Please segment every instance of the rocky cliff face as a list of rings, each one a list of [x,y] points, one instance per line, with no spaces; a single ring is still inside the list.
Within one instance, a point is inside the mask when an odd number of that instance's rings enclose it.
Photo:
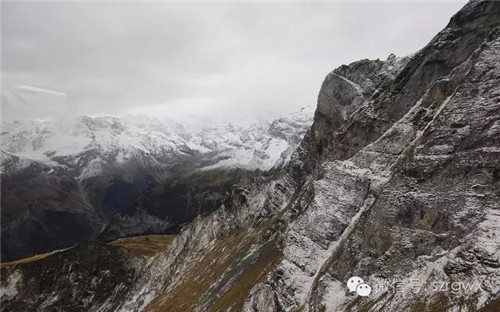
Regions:
[[[269,176],[257,176],[251,183],[233,189],[221,207],[208,216],[197,218],[176,237],[168,249],[151,259],[127,286],[127,299],[118,302],[113,296],[86,306],[87,310],[156,311],[485,311],[498,311],[500,307],[500,74],[500,2],[472,1],[453,17],[445,28],[426,47],[406,59],[391,56],[385,61],[362,61],[338,68],[328,75],[321,89],[313,125],[285,168]],[[22,265],[3,271],[9,282],[1,284],[18,295],[3,296],[2,300],[10,305],[27,299],[21,294],[26,284]],[[364,297],[349,292],[346,283],[351,276],[360,276],[372,289],[371,295]],[[60,307],[57,298],[50,301],[51,307]]]

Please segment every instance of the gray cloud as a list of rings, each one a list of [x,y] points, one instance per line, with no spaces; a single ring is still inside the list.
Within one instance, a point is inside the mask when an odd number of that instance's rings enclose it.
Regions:
[[[349,3],[345,2],[327,3],[171,3],[147,2],[59,3],[2,3],[2,88],[9,91],[19,84],[66,92],[69,104],[76,107],[79,114],[113,114],[140,113],[158,115],[174,115],[185,118],[194,115],[218,119],[238,119],[274,116],[295,110],[306,105],[314,105],[321,82],[328,72],[339,65],[363,58],[384,58],[391,53],[402,55],[412,53],[427,43],[435,33],[444,27],[452,15],[464,2],[430,3]]]

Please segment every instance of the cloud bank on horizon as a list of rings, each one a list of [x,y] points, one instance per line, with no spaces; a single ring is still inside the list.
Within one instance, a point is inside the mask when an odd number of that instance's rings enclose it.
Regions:
[[[384,2],[376,3],[348,2],[318,3],[174,3],[159,2],[55,3],[2,3],[2,109],[4,118],[42,117],[50,113],[43,109],[53,101],[62,101],[69,107],[64,114],[111,115],[138,114],[186,119],[197,117],[219,120],[236,120],[276,117],[309,105],[315,105],[318,90],[326,74],[337,66],[361,59],[384,59],[391,53],[401,56],[414,52],[429,41],[463,5],[464,1],[434,3]],[[13,109],[7,110],[6,105],[18,105],[20,94],[30,92],[30,98],[22,102],[34,116]]]

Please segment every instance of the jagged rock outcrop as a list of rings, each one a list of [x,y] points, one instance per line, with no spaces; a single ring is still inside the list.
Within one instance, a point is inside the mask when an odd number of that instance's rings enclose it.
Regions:
[[[362,61],[338,68],[328,75],[321,89],[314,124],[286,167],[270,176],[258,176],[251,183],[234,189],[221,207],[208,216],[197,218],[183,229],[166,251],[153,258],[128,290],[128,299],[112,307],[116,310],[127,311],[466,311],[498,311],[500,307],[500,24],[500,2],[471,1],[451,19],[448,25],[423,49],[406,58],[389,57],[386,61]],[[369,297],[361,297],[347,291],[346,283],[350,276],[359,276],[374,289]],[[96,301],[88,310],[110,310],[109,306]],[[25,288],[21,277],[18,282],[8,284],[13,289]],[[10,268],[9,277],[22,270]],[[9,304],[21,299],[9,297]]]
[[[40,262],[30,262],[18,267],[2,269],[2,300],[1,311],[87,311],[98,305],[109,304],[108,309],[112,310],[125,300],[131,286],[137,278],[140,271],[144,266],[146,259],[123,248],[95,242],[79,244],[63,252],[56,253]],[[23,287],[19,289],[18,284],[22,283]],[[8,300],[15,297],[17,300]]]

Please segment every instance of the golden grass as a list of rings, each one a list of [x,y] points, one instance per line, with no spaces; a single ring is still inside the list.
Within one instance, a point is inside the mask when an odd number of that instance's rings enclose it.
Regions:
[[[150,257],[155,255],[159,252],[166,249],[172,242],[176,235],[146,235],[144,236],[137,236],[119,239],[108,244],[112,245],[122,247],[134,253]]]
[[[155,255],[159,252],[166,249],[171,243],[175,237],[175,235],[147,235],[143,236],[139,236],[124,238],[108,243],[110,245],[122,247],[133,253],[150,257]],[[41,260],[49,256],[65,250],[57,250],[17,260],[0,264],[0,269],[6,267],[15,265],[28,263]]]
[[[181,282],[156,298],[148,305],[146,311],[193,311],[213,283],[219,279],[230,266],[234,260],[246,250],[250,244],[249,239],[242,230],[232,235],[220,238],[216,246],[203,257],[203,259],[184,275]]]
[[[37,261],[45,258],[59,251],[52,251],[46,253],[40,254],[25,258],[9,262],[1,263],[0,265],[0,269],[14,265],[27,263]]]
[[[242,263],[243,258],[248,255],[252,245],[263,239],[263,235],[292,208],[300,209],[300,205],[307,206],[312,199],[313,190],[311,183],[303,192],[297,191],[289,201],[289,205],[273,218],[256,225],[248,225],[248,228],[240,228],[218,237],[213,248],[209,251],[186,272],[182,274],[182,279],[175,284],[170,285],[146,307],[146,311],[152,312],[175,311],[193,311],[201,306],[206,306],[207,311],[240,311],[252,288],[257,284],[264,281],[282,259],[282,249],[281,242],[274,239],[265,243],[256,253],[256,259],[251,263]],[[298,204],[297,200],[301,195],[306,197]]]
[[[238,311],[242,310],[244,302],[249,295],[252,288],[257,284],[264,281],[268,273],[278,264],[281,259],[282,253],[281,249],[277,245],[275,240],[274,240],[265,244],[260,251],[256,261],[243,271],[243,272],[236,280],[228,291],[222,295],[212,307],[210,307],[210,311],[224,311],[229,310],[234,311]]]
[[[241,228],[218,238],[214,248],[209,251],[202,259],[185,274],[180,282],[168,289],[157,297],[147,306],[146,311],[192,311],[204,303],[208,303],[210,311],[219,311],[231,308],[238,310],[243,306],[245,300],[253,286],[264,280],[267,275],[281,259],[282,251],[274,240],[265,244],[259,252],[256,261],[244,269],[242,273],[233,280],[230,287],[220,297],[209,303],[206,301],[216,293],[215,289],[220,288],[225,282],[225,273],[234,274],[231,269],[239,265],[242,258],[246,256],[251,246],[265,230],[275,221],[271,220],[251,230]]]

